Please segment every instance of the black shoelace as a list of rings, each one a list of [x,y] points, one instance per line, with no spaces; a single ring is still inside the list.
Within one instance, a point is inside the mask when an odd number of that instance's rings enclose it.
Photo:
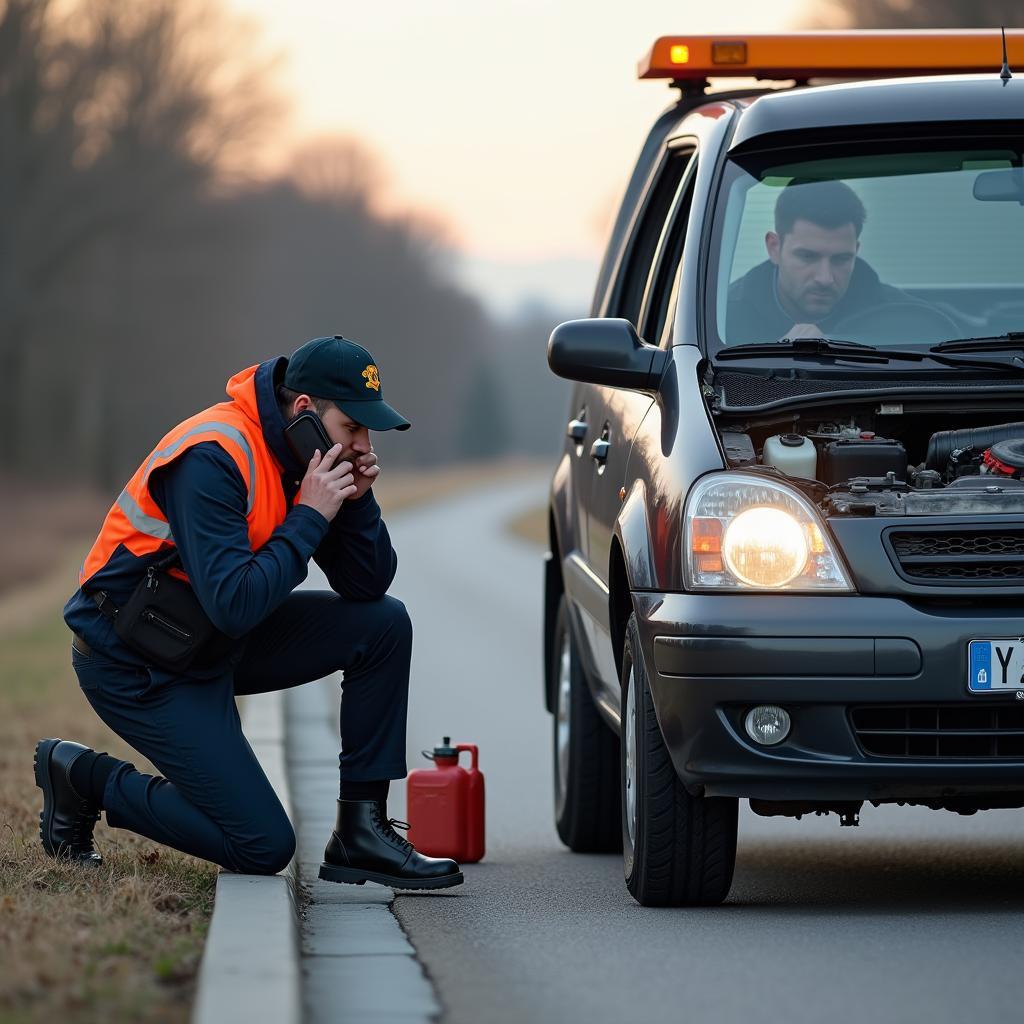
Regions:
[[[100,812],[95,805],[87,801],[81,801],[72,825],[72,846],[77,852],[90,853],[94,851],[93,840],[93,831],[95,824],[100,819]]]
[[[414,849],[413,844],[407,839],[396,832],[396,828],[407,832],[411,827],[409,823],[396,819],[390,818],[385,821],[381,821],[382,829],[387,837],[397,844],[402,850],[407,852]]]

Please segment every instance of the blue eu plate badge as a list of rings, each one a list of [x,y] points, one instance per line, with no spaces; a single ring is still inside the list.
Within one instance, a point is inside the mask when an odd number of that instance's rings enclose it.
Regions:
[[[987,691],[991,689],[992,674],[991,667],[991,644],[987,641],[971,641],[970,646],[970,663],[969,688],[973,691]]]

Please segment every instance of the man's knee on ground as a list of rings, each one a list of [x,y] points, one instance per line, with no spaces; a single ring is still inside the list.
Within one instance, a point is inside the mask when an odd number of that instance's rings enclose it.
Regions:
[[[296,845],[295,833],[290,823],[286,820],[261,834],[241,840],[228,841],[234,870],[240,873],[268,875],[276,874],[285,869],[294,856]]]

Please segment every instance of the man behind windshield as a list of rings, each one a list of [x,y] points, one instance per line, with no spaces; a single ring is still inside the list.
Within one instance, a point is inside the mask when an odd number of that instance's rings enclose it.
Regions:
[[[854,314],[896,301],[908,301],[900,290],[882,283],[874,270],[857,255],[866,212],[858,195],[841,181],[804,181],[795,179],[780,192],[774,211],[775,230],[765,233],[768,258],[729,286],[726,328],[728,344],[774,341],[781,338],[832,337],[850,339],[848,334],[834,333],[835,327]]]

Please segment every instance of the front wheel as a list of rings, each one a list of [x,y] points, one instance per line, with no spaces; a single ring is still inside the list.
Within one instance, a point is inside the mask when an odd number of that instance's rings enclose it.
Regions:
[[[738,811],[738,799],[693,797],[686,790],[676,772],[657,721],[640,643],[635,613],[629,619],[622,666],[622,728],[621,757],[622,825],[625,881],[632,896],[643,906],[715,905],[723,901],[730,890],[735,861]]]
[[[593,702],[579,658],[569,621],[569,611],[564,594],[558,609],[554,631],[552,677],[555,685],[553,730],[555,819],[559,837],[573,852],[614,852],[620,849],[620,826],[618,772],[619,755],[617,737],[601,718]]]

